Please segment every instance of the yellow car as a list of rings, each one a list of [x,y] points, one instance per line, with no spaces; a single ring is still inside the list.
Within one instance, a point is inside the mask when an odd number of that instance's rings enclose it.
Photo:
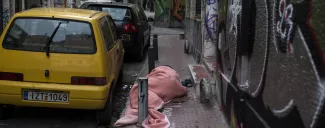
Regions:
[[[121,38],[116,34],[116,30],[114,22],[109,14],[103,12],[87,10],[63,8],[36,8],[15,14],[6,27],[0,39],[0,105],[5,106],[11,105],[60,108],[83,109],[99,110],[99,121],[103,123],[108,123],[112,112],[112,99],[115,85],[122,73],[123,66],[124,50],[122,40],[128,40],[127,36],[121,36],[127,38]],[[1,107],[0,114],[4,109],[6,107]]]

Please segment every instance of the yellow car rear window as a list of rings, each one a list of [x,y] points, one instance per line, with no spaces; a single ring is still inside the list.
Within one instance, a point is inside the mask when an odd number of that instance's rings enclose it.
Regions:
[[[17,18],[11,25],[2,44],[3,48],[8,49],[29,51],[42,52],[46,52],[46,45],[50,42],[49,48],[49,52],[58,53],[88,54],[92,54],[96,53],[96,47],[95,40],[91,24],[87,22],[79,21],[67,20],[48,18]],[[52,35],[53,35],[52,41],[49,41]],[[57,31],[54,30],[58,27]]]

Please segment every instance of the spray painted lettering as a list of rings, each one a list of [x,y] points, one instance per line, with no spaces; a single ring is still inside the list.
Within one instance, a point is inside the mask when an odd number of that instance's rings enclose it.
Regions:
[[[216,40],[217,34],[217,11],[218,11],[216,7],[217,7],[216,2],[216,0],[207,0],[206,2],[207,4],[206,9],[207,7],[206,11],[205,20],[204,19],[205,23],[205,31],[206,29],[205,35],[206,33],[205,38],[207,40]]]
[[[321,42],[324,41],[324,7],[325,1],[321,0],[274,0],[274,3],[267,0],[255,0],[256,9],[251,8],[244,4],[243,5],[244,12],[252,12],[257,11],[262,12],[261,10],[266,8],[261,15],[253,15],[251,20],[255,22],[255,39],[269,37],[269,40],[265,40],[255,43],[251,46],[252,52],[247,63],[250,71],[233,68],[234,76],[228,76],[227,70],[226,59],[222,58],[220,61],[222,67],[219,70],[221,77],[219,85],[222,85],[220,97],[225,101],[221,103],[228,122],[231,122],[234,114],[240,125],[238,127],[259,127],[282,128],[294,127],[295,128],[316,128],[325,127],[324,118],[325,120],[325,86],[324,82],[325,76],[325,61],[324,57],[325,47]],[[237,22],[233,18],[236,11],[229,12],[235,8],[234,4],[236,0],[233,0],[229,3],[222,3],[224,7],[229,8],[228,14],[223,11],[219,11],[221,23],[232,24],[225,37],[234,36],[232,31],[236,30]],[[248,79],[258,80],[260,90],[253,94],[247,91],[243,91],[238,87],[251,89],[255,86],[249,82],[238,85],[239,81],[244,81]],[[256,65],[260,65],[263,63],[251,63],[261,60],[266,60],[264,67],[265,77],[258,77]],[[266,47],[268,55],[256,57],[259,52],[257,48],[261,48],[261,46]],[[229,54],[234,54],[234,52],[243,50],[239,46],[236,51],[230,51]],[[256,31],[258,27],[265,27],[265,30]],[[227,39],[225,44],[231,43],[232,38]],[[223,51],[219,51],[218,55],[223,57]],[[243,43],[242,40],[235,40],[238,44]],[[267,33],[267,36],[261,36],[263,32]],[[244,61],[238,59],[236,63],[240,63]],[[222,50],[226,50],[225,45],[222,45]],[[265,18],[260,18],[262,15],[268,16]],[[234,113],[232,111],[232,105],[234,105]],[[287,54],[278,54],[279,51]],[[223,86],[227,83],[232,86]],[[266,24],[258,24],[262,22],[266,22]],[[242,57],[238,53],[236,57]],[[247,78],[241,77],[247,74]],[[272,42],[275,46],[268,44]]]
[[[229,15],[231,20],[230,23],[231,21],[230,28],[230,32],[234,32],[233,33],[236,37],[237,33],[237,24],[238,16],[241,12],[242,9],[241,2],[240,0],[231,0],[229,8],[229,13],[230,13]]]
[[[293,27],[292,17],[293,15],[293,8],[292,4],[289,4],[287,0],[280,0],[279,4],[278,5],[278,17],[277,24],[276,28],[278,36],[277,47],[281,52],[293,54],[293,48],[290,40]]]

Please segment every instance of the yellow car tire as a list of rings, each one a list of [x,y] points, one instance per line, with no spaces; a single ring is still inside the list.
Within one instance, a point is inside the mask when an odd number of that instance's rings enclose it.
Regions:
[[[106,126],[110,124],[111,118],[113,114],[113,105],[114,91],[116,86],[114,85],[117,83],[113,82],[111,83],[115,83],[114,84],[111,90],[110,90],[108,98],[105,105],[103,109],[98,111],[97,114],[97,124],[102,125],[106,125]]]

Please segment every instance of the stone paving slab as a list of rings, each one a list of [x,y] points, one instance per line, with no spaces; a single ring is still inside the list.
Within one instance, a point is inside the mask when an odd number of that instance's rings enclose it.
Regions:
[[[170,128],[227,128],[227,126],[219,110],[218,111],[218,107],[211,104],[202,104],[200,103],[198,98],[196,95],[195,87],[191,87],[193,88],[189,88],[189,94],[190,98],[189,100],[185,102],[180,104],[178,103],[170,103],[166,105],[165,105],[163,113],[168,116],[169,120],[170,120],[171,126]]]

